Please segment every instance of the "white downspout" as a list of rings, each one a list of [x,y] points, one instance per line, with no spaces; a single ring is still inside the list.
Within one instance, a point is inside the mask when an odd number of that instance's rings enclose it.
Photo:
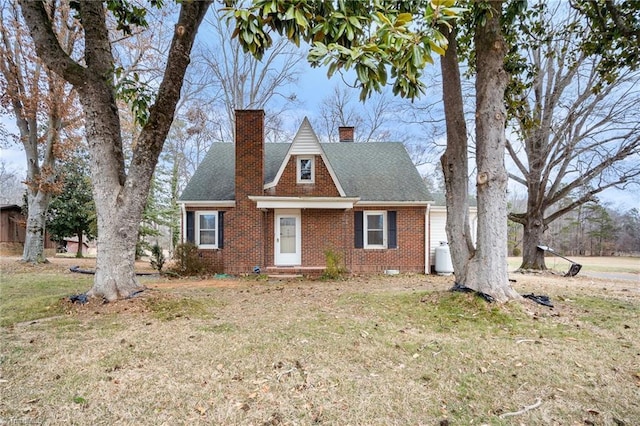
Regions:
[[[178,203],[180,204],[181,214],[181,234],[180,239],[181,243],[185,243],[186,231],[187,222],[186,217],[186,208],[184,203]]]
[[[428,204],[425,213],[425,231],[424,233],[425,243],[424,247],[425,251],[425,269],[424,274],[430,274],[430,243],[429,232],[430,210],[430,204]]]

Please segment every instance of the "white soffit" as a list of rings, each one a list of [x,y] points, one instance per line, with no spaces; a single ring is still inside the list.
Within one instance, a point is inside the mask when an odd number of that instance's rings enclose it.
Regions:
[[[412,207],[416,206],[423,207],[430,205],[430,201],[359,201],[357,203],[357,207]]]
[[[254,201],[259,209],[320,209],[352,209],[354,205],[360,199],[357,197],[348,198],[340,197],[283,197],[261,196],[249,196],[250,200]]]
[[[235,207],[236,203],[234,200],[226,200],[204,201],[202,200],[194,201],[182,200],[177,202],[177,204],[180,204],[186,207],[192,208],[205,207]]]

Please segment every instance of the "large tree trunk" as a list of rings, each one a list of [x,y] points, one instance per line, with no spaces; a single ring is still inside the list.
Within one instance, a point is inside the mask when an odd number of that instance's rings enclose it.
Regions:
[[[120,185],[117,180],[113,181],[117,171],[112,171],[111,179],[107,178],[105,171],[109,166],[100,162],[100,153],[104,148],[109,149],[109,144],[102,143],[99,147],[92,148],[92,152],[94,196],[96,204],[98,237],[97,242],[96,272],[93,286],[87,294],[91,296],[100,296],[110,301],[120,298],[125,298],[143,289],[135,274],[135,264],[136,244],[138,240],[138,232],[149,186],[149,180],[139,179],[135,185],[129,177],[124,185]]]
[[[125,175],[119,119],[113,90],[110,81],[98,80],[95,84],[85,86],[89,96],[84,96],[83,106],[86,116],[87,138],[90,142],[91,159],[93,166],[92,178],[97,215],[98,235],[98,251],[94,284],[88,295],[101,296],[108,300],[128,297],[144,288],[137,279],[135,273],[136,245],[143,213],[156,164],[174,116],[175,106],[179,98],[184,73],[189,62],[189,54],[198,27],[209,4],[202,3],[188,6],[190,15],[185,18],[185,5],[180,16],[181,24],[177,25],[164,79],[159,90],[156,104],[151,108],[148,121],[141,131],[134,150],[128,176]],[[194,20],[185,22],[184,18]],[[189,27],[188,34],[184,27]]]
[[[76,234],[78,239],[78,248],[76,254],[76,258],[82,258],[83,256],[83,233],[82,229],[78,229]]]
[[[454,273],[457,279],[466,275],[466,268],[474,249],[469,223],[468,208],[468,155],[467,130],[464,112],[460,74],[457,50],[457,33],[455,25],[450,32],[445,28],[440,28],[447,37],[449,44],[445,54],[441,59],[441,69],[443,77],[443,98],[446,122],[447,140],[447,147],[440,161],[444,175],[447,216],[446,231],[451,254]]]
[[[201,22],[211,1],[183,2],[171,45],[163,79],[158,89],[155,104],[149,109],[149,116],[136,143],[129,168],[125,169],[120,124],[113,83],[113,59],[104,3],[82,0],[78,2],[78,12],[85,36],[83,63],[77,63],[61,49],[51,29],[52,24],[42,2],[21,0],[22,11],[35,42],[38,54],[49,67],[69,81],[79,93],[85,114],[86,137],[88,141],[91,159],[93,192],[96,205],[98,232],[98,250],[94,283],[87,295],[102,297],[109,301],[130,296],[142,288],[135,275],[135,248],[138,237],[138,230],[154,170],[173,119],[194,40]]]
[[[508,76],[503,66],[506,52],[506,47],[502,36],[500,22],[503,1],[489,1],[492,11],[486,11],[486,25],[477,25],[475,35],[477,77],[476,78],[476,141],[478,220],[478,231],[476,252],[470,261],[465,275],[459,282],[479,292],[486,293],[501,302],[521,297],[511,287],[508,279],[507,248],[507,203],[506,194],[508,177],[504,161],[506,142],[505,132],[506,112],[504,97]]]
[[[98,215],[98,249],[96,263],[96,272],[93,286],[87,294],[91,296],[100,296],[110,301],[131,296],[144,288],[137,279],[135,273],[135,255],[139,224],[141,219],[141,213],[137,213],[133,208],[119,208],[110,215]],[[98,212],[101,208],[96,205]]]
[[[51,110],[49,120],[45,146],[40,153],[38,149],[39,143],[37,122],[34,117],[28,120],[18,119],[18,123],[27,159],[27,200],[28,208],[25,239],[22,261],[34,263],[47,262],[44,251],[45,243],[46,216],[52,196],[52,182],[54,178],[52,172],[55,166],[54,147],[58,139],[58,133],[61,127],[61,122],[55,115],[56,109]]]
[[[532,212],[528,211],[523,224],[523,260],[520,269],[546,270],[545,257],[544,252],[536,247],[542,242],[545,229],[543,216],[541,212]]]
[[[532,164],[527,183],[527,207],[525,213],[510,214],[510,219],[523,226],[523,260],[521,264],[520,269],[546,270],[545,259],[545,253],[537,248],[543,241],[543,235],[546,229],[543,206],[544,202],[545,192],[540,171],[542,166],[539,160],[534,161],[530,160]]]
[[[78,90],[85,114],[85,123],[86,135],[89,145],[93,193],[96,206],[97,220],[97,248],[96,271],[93,288],[88,292],[88,296],[100,296],[110,301],[127,297],[143,288],[136,278],[135,271],[135,246],[138,236],[138,227],[141,219],[145,196],[149,186],[149,180],[142,179],[134,183],[125,174],[120,122],[116,104],[114,87],[98,75]]]
[[[42,191],[36,191],[33,193],[29,190],[28,201],[28,212],[26,226],[26,233],[22,259],[24,262],[37,263],[46,262],[45,252],[44,254],[45,240],[46,215],[51,195]]]

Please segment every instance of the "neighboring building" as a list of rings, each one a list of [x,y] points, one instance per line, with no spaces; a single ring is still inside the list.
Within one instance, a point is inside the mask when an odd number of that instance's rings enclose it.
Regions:
[[[26,234],[26,219],[20,206],[13,204],[8,205],[0,205],[0,249],[13,252],[22,252]],[[45,237],[45,249],[55,249],[56,243]]]
[[[435,249],[439,246],[441,242],[448,242],[446,231],[446,222],[447,216],[446,207],[442,205],[431,205],[429,208],[429,223],[428,227],[429,231],[430,251],[430,263],[432,267],[435,265]],[[477,207],[472,205],[469,209],[469,215],[470,229],[474,245],[476,241],[477,223]]]
[[[26,222],[20,206],[16,205],[0,205],[0,243],[4,249],[16,249],[21,248],[25,240],[26,230]]]
[[[210,271],[237,274],[250,273],[257,268],[264,272],[290,272],[315,274],[326,266],[326,251],[340,254],[347,270],[352,273],[378,273],[387,270],[429,273],[433,264],[433,249],[442,239],[430,240],[430,195],[402,143],[353,143],[353,127],[340,127],[340,143],[321,144],[306,117],[291,144],[264,144],[264,112],[260,110],[236,111],[236,144],[217,143],[212,146],[180,197],[182,212],[182,239],[196,244]]]
[[[77,254],[79,246],[79,241],[77,236],[75,237],[68,237],[63,239],[61,246],[59,249],[64,252],[70,254]],[[97,248],[96,241],[94,240],[87,241],[86,239],[83,239],[82,246],[82,255],[86,257],[89,256],[95,257],[97,254]]]

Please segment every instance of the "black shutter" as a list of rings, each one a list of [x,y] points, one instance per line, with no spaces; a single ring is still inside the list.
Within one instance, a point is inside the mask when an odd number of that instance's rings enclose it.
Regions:
[[[387,218],[388,222],[387,226],[388,232],[388,248],[393,249],[397,248],[397,227],[396,222],[397,211],[387,211]]]
[[[186,242],[193,243],[195,244],[195,212],[191,211],[187,211],[186,214]]]
[[[223,218],[225,212],[223,211],[219,211],[218,214],[218,249],[222,249],[224,245],[224,222]]]
[[[364,244],[363,243],[363,211],[354,211],[354,242],[355,248],[363,248]]]

